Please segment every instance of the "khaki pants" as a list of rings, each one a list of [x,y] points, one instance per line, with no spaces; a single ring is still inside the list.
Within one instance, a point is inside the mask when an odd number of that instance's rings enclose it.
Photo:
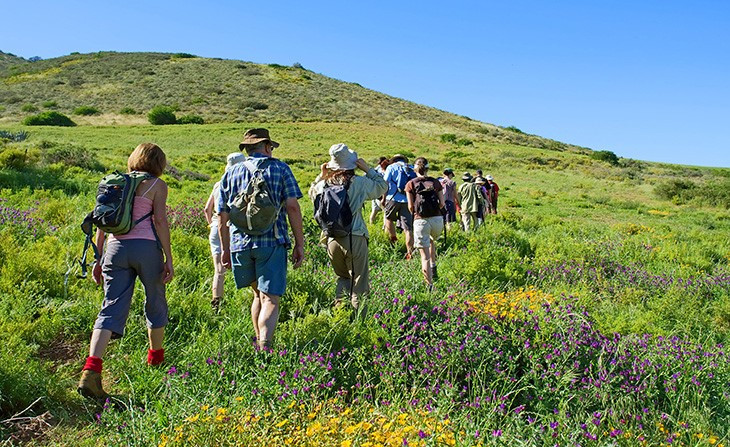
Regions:
[[[473,231],[477,228],[479,224],[478,213],[476,212],[462,212],[462,222],[465,232]]]
[[[368,240],[364,236],[352,235],[351,238],[353,246],[350,250],[350,236],[335,238],[328,238],[327,245],[327,251],[335,272],[338,277],[336,287],[336,299],[339,300],[351,293],[352,286],[351,302],[354,308],[359,308],[365,295],[369,292],[368,245]],[[354,265],[354,282],[350,273]]]

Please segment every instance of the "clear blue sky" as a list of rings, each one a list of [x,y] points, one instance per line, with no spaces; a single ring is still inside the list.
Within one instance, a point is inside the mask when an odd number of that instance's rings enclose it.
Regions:
[[[0,50],[23,56],[49,58],[74,52],[93,52],[98,50],[188,52],[204,56],[283,64],[301,63],[310,70],[409,100],[500,125],[514,125],[527,132],[638,159],[698,165],[730,167],[730,1],[660,1],[555,1],[526,0],[508,1],[402,2],[394,1],[348,2],[146,1],[100,2],[39,0],[32,2],[8,2],[3,5],[3,24],[0,28]]]

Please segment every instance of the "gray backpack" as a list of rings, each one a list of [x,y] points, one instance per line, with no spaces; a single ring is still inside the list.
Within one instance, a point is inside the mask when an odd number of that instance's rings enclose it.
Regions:
[[[246,235],[257,236],[268,233],[275,225],[281,209],[281,203],[273,195],[263,176],[263,171],[272,159],[266,159],[257,168],[249,159],[242,163],[250,172],[248,183],[245,189],[237,194],[232,203],[230,211],[230,222]]]

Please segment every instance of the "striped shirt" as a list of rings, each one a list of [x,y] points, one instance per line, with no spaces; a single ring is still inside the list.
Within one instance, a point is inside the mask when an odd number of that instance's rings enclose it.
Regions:
[[[273,196],[279,198],[282,205],[278,218],[273,228],[268,233],[258,236],[249,236],[231,224],[231,239],[230,252],[237,252],[256,248],[273,247],[280,245],[290,246],[290,241],[286,216],[285,203],[287,199],[292,198],[298,199],[302,197],[302,193],[290,168],[287,164],[275,158],[271,158],[269,163],[263,170],[263,176]],[[244,163],[239,163],[227,171],[222,177],[220,183],[220,193],[216,206],[216,211],[229,213],[233,202],[238,193],[246,189],[251,173]],[[267,158],[264,154],[255,153],[245,159],[258,167]]]

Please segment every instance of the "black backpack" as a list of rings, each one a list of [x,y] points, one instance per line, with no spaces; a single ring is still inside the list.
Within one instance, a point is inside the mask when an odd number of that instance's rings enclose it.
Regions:
[[[323,192],[316,197],[314,203],[315,212],[314,217],[324,233],[329,237],[341,237],[350,235],[352,231],[353,219],[352,211],[349,205],[348,191],[350,184],[350,180],[344,185],[331,185],[325,182]]]
[[[415,203],[416,213],[421,217],[433,217],[442,215],[438,194],[435,188],[435,183],[439,181],[430,177],[415,179],[414,182],[413,189],[416,194]]]

